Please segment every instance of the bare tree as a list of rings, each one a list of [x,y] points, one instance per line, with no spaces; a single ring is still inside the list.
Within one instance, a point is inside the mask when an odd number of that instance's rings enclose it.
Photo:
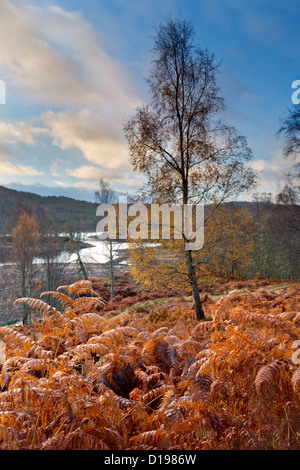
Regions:
[[[107,261],[106,266],[106,270],[107,270],[110,282],[110,296],[111,300],[114,297],[115,293],[115,280],[117,272],[117,268],[119,255],[118,249],[119,250],[121,246],[118,242],[114,242],[111,240],[105,240],[107,241],[103,241],[105,249],[105,251],[104,255]]]
[[[299,232],[300,226],[299,211],[297,206],[300,202],[300,105],[295,105],[289,109],[287,117],[285,119],[281,119],[281,125],[277,133],[277,137],[283,137],[284,143],[283,154],[290,162],[289,168],[283,173],[279,186],[277,197],[277,203],[285,207],[286,220],[290,227],[294,231]]]
[[[115,192],[111,186],[107,181],[100,177],[99,182],[99,190],[95,191],[95,202],[99,204],[103,204],[110,203],[114,202],[115,196]]]
[[[86,281],[88,278],[88,272],[84,262],[81,255],[81,250],[86,242],[86,235],[84,231],[79,229],[75,228],[74,223],[68,222],[65,226],[65,231],[69,240],[66,244],[66,250],[71,254],[76,255],[77,261],[77,274],[83,277]]]
[[[114,242],[108,238],[106,241],[103,241],[105,251],[104,255],[107,261],[107,270],[110,282],[110,298],[112,299],[114,296],[114,290],[116,270],[116,263],[118,256],[118,250],[121,246],[116,242]],[[101,204],[109,204],[115,202],[115,192],[111,185],[105,180],[101,178],[99,181],[99,190],[95,192],[95,199],[96,203]]]
[[[292,155],[294,156],[300,153],[300,105],[295,105],[288,110],[288,114],[286,118],[280,119],[281,125],[277,133],[278,136],[283,136],[285,144],[284,147],[284,155],[288,157]]]
[[[300,105],[295,105],[289,110],[286,119],[281,119],[281,125],[277,133],[277,136],[282,136],[284,140],[284,144],[283,153],[285,157],[290,159],[291,163],[290,168],[285,173],[283,177],[283,186],[281,194],[279,194],[281,201],[287,201],[292,204],[299,203],[300,199]]]
[[[53,223],[48,219],[43,222],[42,230],[40,228],[41,243],[40,256],[43,261],[43,274],[47,280],[46,289],[49,291],[56,290],[57,286],[62,282],[66,275],[65,271],[68,269],[68,263],[59,263],[58,260],[59,255],[64,251],[64,238],[60,234],[59,228],[57,224]]]
[[[153,58],[151,71],[147,80],[149,86],[151,99],[149,104],[139,107],[134,115],[125,122],[124,131],[128,141],[131,159],[134,170],[144,173],[148,179],[149,195],[166,203],[174,202],[183,204],[213,201],[217,202],[216,207],[228,198],[232,198],[251,188],[255,181],[255,175],[247,165],[252,155],[245,138],[237,133],[236,129],[226,124],[221,117],[225,107],[216,82],[216,77],[219,67],[214,55],[196,46],[194,26],[184,19],[175,20],[169,18],[157,28],[152,54]],[[185,249],[185,258],[197,319],[204,319],[204,314],[200,299],[192,251]]]

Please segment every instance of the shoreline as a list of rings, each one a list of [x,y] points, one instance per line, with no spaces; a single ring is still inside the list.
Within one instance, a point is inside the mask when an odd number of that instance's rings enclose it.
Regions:
[[[13,320],[20,321],[22,318],[22,311],[14,308],[14,301],[19,297],[20,285],[14,263],[9,262],[5,263],[0,263],[0,323],[7,322],[7,324]],[[77,260],[65,263],[54,262],[51,267],[55,273],[59,272],[60,278],[54,290],[60,285],[67,283],[71,283],[83,278],[81,274],[80,264]],[[89,277],[96,277],[101,279],[109,277],[109,259],[105,262],[101,263],[91,263],[85,262],[84,266]],[[48,290],[47,285],[46,263],[35,263],[34,265],[37,270],[36,277],[34,284],[40,284],[40,288],[35,290],[31,297],[38,298],[41,292]],[[118,250],[118,255],[114,260],[114,265],[115,275],[118,275],[128,270],[128,258],[126,249],[122,248]]]

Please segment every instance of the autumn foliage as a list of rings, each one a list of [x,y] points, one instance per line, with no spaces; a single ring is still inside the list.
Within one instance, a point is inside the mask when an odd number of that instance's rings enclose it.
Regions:
[[[251,264],[254,247],[254,221],[252,216],[245,208],[232,205],[216,206],[212,205],[205,215],[204,246],[199,250],[193,251],[193,258],[196,270],[197,281],[199,285],[205,280],[211,283],[220,280],[229,280],[244,277],[246,268]],[[160,234],[160,238],[149,245],[147,241],[139,239],[131,241],[129,253],[131,273],[135,280],[143,289],[160,291],[178,288],[189,288],[189,282],[187,270],[185,264],[184,239],[174,239],[174,220],[171,219],[171,235],[169,239],[164,239]]]
[[[300,376],[293,345],[300,333],[300,284],[273,292],[267,288],[252,292],[236,291],[226,295],[205,294],[202,299],[208,318],[202,322],[195,322],[191,299],[182,297],[175,299],[149,298],[118,313],[100,293],[102,280],[92,278],[88,281],[80,281],[68,286],[61,286],[54,292],[45,292],[41,299],[22,298],[16,301],[16,308],[25,303],[35,312],[33,327],[0,327],[0,339],[5,342],[6,357],[1,367],[0,382],[0,449],[96,449],[101,450],[164,449],[299,449]]]

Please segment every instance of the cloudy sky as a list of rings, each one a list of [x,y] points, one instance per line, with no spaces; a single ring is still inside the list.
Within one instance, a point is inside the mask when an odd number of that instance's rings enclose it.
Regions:
[[[261,176],[258,191],[276,191],[277,180],[287,164],[282,157],[282,142],[275,139],[280,117],[284,117],[291,105],[292,81],[300,79],[300,46],[299,35],[300,0],[184,0],[14,0],[0,0],[0,80],[6,84],[6,104],[0,104],[0,184],[45,195],[53,194],[93,200],[93,193],[100,177],[108,179],[117,191],[135,192],[143,182],[142,177],[132,171],[122,127],[123,120],[131,115],[136,107],[148,99],[148,91],[144,79],[147,75],[150,59],[149,51],[155,26],[167,15],[181,15],[194,21],[199,44],[213,52],[222,63],[219,83],[227,105],[227,120],[246,136],[253,153],[253,166]]]

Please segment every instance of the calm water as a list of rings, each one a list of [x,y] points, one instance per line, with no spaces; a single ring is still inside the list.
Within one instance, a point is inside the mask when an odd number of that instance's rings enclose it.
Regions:
[[[96,233],[90,232],[92,233],[84,233],[82,237],[82,241],[92,246],[86,248],[82,248],[79,252],[83,263],[87,263],[98,264],[105,263],[109,260],[108,256],[109,252],[107,243],[105,241],[99,240]],[[76,253],[69,253],[66,251],[64,251],[54,258],[54,262],[67,264],[71,263],[75,263],[79,260]],[[125,249],[128,247],[128,243],[121,243],[113,242],[113,251]],[[35,264],[41,264],[46,261],[41,257],[37,257],[34,261]],[[15,263],[10,262],[6,262],[4,263],[0,263],[0,266],[11,265]],[[125,264],[127,261],[121,261],[120,264]]]
[[[92,263],[99,264],[107,262],[109,253],[107,244],[104,240],[99,240],[96,233],[91,232],[83,234],[82,240],[86,243],[93,246],[86,247],[88,248],[83,248],[79,251],[81,259],[83,263]],[[77,253],[69,253],[64,251],[54,258],[54,261],[58,263],[76,263],[78,260]],[[113,251],[115,252],[121,249],[126,249],[129,245],[126,243],[121,243],[113,242]],[[44,262],[43,258],[36,258],[34,263],[42,263]]]

